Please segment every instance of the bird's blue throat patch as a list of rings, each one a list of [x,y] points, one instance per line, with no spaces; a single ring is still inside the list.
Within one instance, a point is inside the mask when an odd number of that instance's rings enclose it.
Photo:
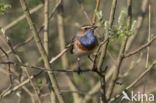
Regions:
[[[89,30],[87,31],[85,36],[81,37],[80,41],[81,45],[85,47],[86,48],[91,49],[89,48],[94,48],[97,41],[96,37],[94,35],[94,30]]]

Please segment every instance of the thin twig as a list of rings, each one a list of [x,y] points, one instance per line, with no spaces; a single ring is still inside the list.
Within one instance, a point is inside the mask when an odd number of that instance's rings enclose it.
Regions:
[[[39,51],[42,57],[46,68],[48,69],[52,68],[51,67],[49,63],[48,58],[46,54],[46,51],[45,51],[43,46],[41,42],[41,40],[38,33],[36,28],[33,22],[32,21],[29,11],[28,7],[26,5],[25,0],[20,0],[21,5],[25,15],[28,23],[32,32],[34,36],[35,41]],[[52,83],[52,85],[56,94],[57,97],[60,103],[64,103],[64,101],[61,93],[58,86],[54,73],[52,71],[48,71],[48,74]]]
[[[58,9],[57,19],[58,29],[58,38],[60,42],[60,51],[64,50],[65,48],[65,41],[64,34],[65,36],[64,31],[64,25],[63,12],[63,4],[61,4]],[[68,66],[68,61],[67,56],[65,53],[61,58],[63,68],[67,68]]]
[[[12,62],[11,61],[9,62],[0,62],[0,64],[12,64],[18,66],[29,68],[34,69],[40,70],[45,72],[49,71],[58,72],[65,72],[65,73],[69,72],[73,72],[77,73],[79,71],[77,70],[71,70],[66,68],[60,69],[59,68],[55,69],[54,68],[52,69],[53,68],[49,69],[41,67],[39,67],[28,65],[24,65],[26,64]],[[84,73],[87,72],[95,72],[97,71],[93,71],[90,69],[86,69],[82,70],[82,74],[84,71]]]
[[[13,83],[12,78],[10,67],[10,64],[8,64],[8,72],[10,84],[7,88],[7,89],[4,90],[2,94],[9,90],[12,86]],[[7,53],[6,54],[5,50],[2,50],[4,49],[0,47],[0,50],[3,52],[7,59],[7,61],[9,61],[9,57]]]
[[[52,11],[49,16],[49,20],[53,17],[56,11],[56,10],[62,2],[62,0],[56,0],[58,1]]]
[[[13,48],[12,45],[12,43],[8,40],[6,35],[4,35],[5,37],[4,38],[7,45],[16,58],[20,63],[23,63],[23,60],[21,58],[16,52]],[[40,99],[37,92],[35,87],[32,81],[29,82],[31,82],[31,86],[32,86],[35,92],[39,103],[41,103]],[[30,76],[29,73],[25,67],[21,69],[24,71],[25,71],[27,76],[29,77]],[[1,95],[5,94],[8,90],[5,90]],[[9,66],[10,69],[10,64],[8,64]]]
[[[27,79],[22,82],[18,85],[9,90],[3,94],[0,95],[1,98],[6,96],[20,88],[30,82],[30,80],[31,80],[40,74],[42,72],[40,72],[36,73],[36,74],[31,76]]]
[[[11,51],[14,55],[18,61],[18,62],[23,64],[23,60],[21,58],[14,49],[11,42],[8,40],[6,35],[4,35],[4,38],[6,43]],[[35,92],[37,97],[38,102],[41,103],[41,101],[39,97],[38,92],[35,90],[37,90],[35,86],[34,87],[34,83],[30,80],[31,85]],[[25,71],[27,76],[30,77],[30,75],[27,69],[25,67],[21,69],[24,71]],[[2,95],[6,92],[8,91],[4,91],[2,94]],[[10,65],[9,63],[9,67],[10,69]]]
[[[96,5],[95,9],[93,13],[94,13],[92,19],[92,24],[95,24],[96,20],[96,16],[95,11],[98,11],[100,4],[100,0],[96,0]]]
[[[126,39],[125,37],[121,47],[119,55],[117,60],[116,67],[115,67],[111,82],[110,81],[110,86],[109,84],[107,95],[108,99],[110,99],[113,92],[113,88],[114,89],[117,78],[118,78],[119,72],[121,65],[122,62],[124,57],[123,56],[123,55],[125,51],[126,43],[128,38],[126,36]]]
[[[56,0],[58,1],[55,5],[55,6],[49,14],[49,22],[51,20],[55,13],[60,4],[61,4],[62,0]],[[43,30],[44,29],[44,25],[43,25],[39,28],[39,32]]]
[[[15,20],[10,23],[4,27],[5,32],[6,31],[14,26],[25,18],[25,15],[23,15],[19,17]],[[42,8],[43,6],[43,4],[39,4],[39,5],[30,10],[30,14],[32,14],[36,12]]]
[[[23,42],[15,45],[13,48],[15,50],[21,47],[22,46],[26,45],[27,44],[31,41],[33,40],[33,36],[28,37],[24,42]],[[9,50],[5,52],[7,53],[8,54],[9,54],[13,51]],[[4,57],[6,55],[1,55],[1,57]]]
[[[47,54],[48,55],[49,50],[48,45],[48,41],[49,27],[49,17],[48,19],[49,15],[49,0],[45,0],[44,3],[44,47]]]
[[[142,58],[142,53],[140,53],[140,55],[137,60],[131,61],[130,66],[129,64],[129,68],[124,74],[120,74],[119,78],[123,78],[130,74],[131,71],[141,62]]]
[[[89,23],[89,24],[93,24],[92,23],[84,7],[81,0],[77,0],[80,5],[81,9]]]
[[[151,34],[151,4],[150,0],[148,2],[148,13],[149,11],[148,16],[148,36],[147,41],[150,42]],[[147,69],[149,62],[150,50],[150,46],[148,46],[147,49],[146,61],[145,66]],[[145,92],[146,86],[147,76],[145,76],[144,79],[144,84],[143,91],[143,95]]]
[[[63,11],[63,5],[62,2],[58,9],[57,19],[58,29],[58,33],[60,44],[60,50],[62,51],[65,47],[65,41],[64,34],[65,36],[64,31],[64,26]],[[68,84],[72,91],[78,91],[76,87],[73,83],[69,76],[65,73],[63,75],[67,81]],[[62,63],[62,67],[65,69],[68,68],[69,65],[67,56],[65,53],[61,58]],[[75,93],[72,93],[73,99],[73,103],[80,103],[81,99],[79,94]]]
[[[49,39],[49,0],[44,0],[44,48],[48,57],[49,60],[49,44],[48,41],[49,43],[48,37]],[[55,94],[52,88],[52,87],[51,83],[52,85],[51,81],[49,81],[49,78],[47,73],[44,74],[47,75],[47,79],[48,77],[47,82],[49,82],[49,87],[51,87],[49,89],[50,93],[51,103],[56,103],[56,99]]]
[[[102,68],[104,60],[106,56],[107,47],[109,42],[109,32],[107,29],[106,32],[104,40],[107,40],[108,38],[108,40],[105,45],[103,45],[101,52],[101,53],[97,67],[97,68],[99,72],[102,71]],[[109,20],[109,28],[112,28],[113,23],[114,19],[115,12],[117,3],[117,0],[113,0],[112,3],[110,15]],[[105,78],[105,74],[103,78],[100,79],[102,79],[101,82],[101,86],[102,100],[101,98],[102,102],[101,100],[102,103],[107,103],[106,92],[105,88],[106,90],[106,85],[105,80],[106,82]]]
[[[96,85],[91,88],[93,89],[89,90],[89,91],[84,98],[82,102],[83,103],[88,103],[88,101],[92,98],[92,94],[93,95],[99,91],[101,86],[100,80],[97,84],[96,82]],[[107,83],[108,81],[112,75],[112,74],[114,71],[114,65],[111,69],[110,67],[110,71],[107,72],[109,73],[107,73],[105,78]]]
[[[107,42],[108,42],[109,39],[106,40],[101,42],[98,47],[95,53],[95,56],[93,62],[92,70],[94,71],[96,68],[97,70],[96,66],[97,62],[96,64],[98,58],[99,52],[102,46]]]
[[[136,80],[135,80],[129,85],[125,88],[125,90],[129,90],[130,89],[137,83],[138,83],[138,81],[142,79],[150,70],[151,72],[151,70],[154,66],[155,64],[156,66],[156,61],[153,61],[153,62],[144,72],[140,74]],[[122,95],[122,92],[118,94],[114,97],[110,99],[110,103],[111,103]]]
[[[152,44],[156,39],[156,36],[154,36],[150,41],[141,46],[137,49],[124,55],[125,58],[129,57],[136,54],[137,53],[141,51]]]
[[[141,12],[137,19],[137,24],[135,32],[129,39],[126,47],[126,53],[129,49],[130,50],[131,47],[134,42],[134,40],[135,40],[137,35],[139,34],[140,30],[143,25],[142,25],[145,17],[147,5],[148,5],[148,0],[143,0],[142,3],[141,8]]]
[[[82,102],[83,103],[88,103],[88,102],[92,97],[93,95],[99,91],[100,87],[100,82],[96,83],[96,84],[88,93],[87,92]]]
[[[60,52],[57,56],[51,58],[50,62],[48,63],[52,64],[53,63],[63,55],[68,51],[71,46],[71,44],[69,44],[69,47],[67,47]]]
[[[104,46],[102,47],[101,54],[99,60],[98,66],[98,70],[99,72],[103,64],[104,59],[105,59],[107,47],[109,42],[109,33],[107,29],[104,40],[107,40],[108,38],[108,40]],[[113,28],[112,27],[114,20],[115,11],[117,3],[117,0],[113,0],[110,14],[109,21],[109,28]]]
[[[126,36],[123,41],[121,46],[119,55],[117,61],[115,70],[113,74],[112,79],[110,82],[110,83],[108,90],[107,95],[108,101],[111,97],[116,83],[116,81],[118,78],[121,65],[124,58],[125,49],[127,44],[128,38],[128,36]],[[131,29],[131,25],[132,15],[132,0],[127,0],[127,5],[128,3],[127,7],[128,5],[128,13],[127,26],[129,30]]]
[[[32,100],[32,103],[35,103],[35,100],[33,99],[35,99],[33,95],[34,94],[30,92],[28,88],[24,85],[22,86],[23,90],[26,90],[24,91],[28,93],[28,96],[29,94]],[[5,70],[1,69],[0,68],[1,72],[2,72],[7,75],[7,72]],[[14,81],[19,84],[20,84],[19,80],[17,79],[14,80]],[[5,96],[2,95],[2,92],[0,96],[1,98],[0,99]],[[38,75],[36,72],[35,76],[39,75],[41,72],[39,73],[38,71]],[[8,93],[6,96],[9,95]],[[18,89],[20,89],[19,87]],[[29,82],[28,81],[28,83],[29,83]],[[10,90],[10,89],[9,88],[9,90]],[[10,93],[11,93],[11,92],[10,91]],[[21,96],[20,95],[20,97],[21,97]]]
[[[31,98],[32,103],[35,103],[35,99],[33,93],[31,93],[31,91],[27,88],[25,88],[27,87],[23,85],[22,88]],[[21,103],[20,101],[19,103]],[[21,95],[21,97],[22,97],[22,96]]]

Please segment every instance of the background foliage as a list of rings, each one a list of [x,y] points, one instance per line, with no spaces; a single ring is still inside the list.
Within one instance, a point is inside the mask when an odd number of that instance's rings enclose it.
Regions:
[[[96,5],[96,0],[81,0],[84,7],[89,18],[92,19],[93,15],[96,15],[96,23],[99,27],[95,33],[98,38],[99,43],[103,41],[106,31],[108,31],[111,38],[109,43],[105,61],[104,62],[103,68],[108,67],[106,74],[112,69],[117,60],[122,42],[125,36],[133,36],[137,30],[137,34],[132,43],[132,46],[126,51],[128,52],[132,51],[140,47],[147,42],[148,32],[148,5],[146,8],[146,12],[142,14],[141,4],[145,1],[141,0],[133,0],[132,7],[132,28],[129,30],[127,26],[127,0],[118,0],[114,18],[113,27],[109,29],[108,24],[111,7],[112,0],[100,0],[99,10],[94,10]],[[80,75],[76,73],[69,72],[65,73],[55,72],[55,73],[60,89],[63,93],[63,97],[66,103],[86,103],[99,103],[101,94],[99,89],[100,87],[99,83],[100,77],[97,73],[93,72],[85,72]],[[7,43],[8,41],[13,47],[24,42],[26,40],[32,36],[32,33],[27,23],[26,19],[21,20],[15,25],[6,29],[9,23],[17,20],[23,13],[19,0],[0,0],[0,25],[1,29],[0,38],[0,46],[3,50],[7,52],[11,61],[18,63],[18,61],[15,56],[13,52],[8,53],[10,49]],[[63,0],[63,10],[62,14],[63,20],[64,35],[65,45],[71,42],[72,37],[76,34],[77,30],[80,26],[85,24],[89,24],[88,20],[84,14],[80,4],[79,4],[78,0]],[[122,85],[116,85],[114,90],[113,97],[120,92],[137,78],[145,69],[147,50],[145,49],[140,52],[128,58],[124,59],[121,66],[118,81]],[[38,67],[43,67],[43,61],[33,39],[32,39],[24,45],[19,47],[15,49],[17,54],[21,57],[25,65],[32,65]],[[0,100],[1,103],[24,103],[31,102],[38,103],[38,98],[30,82],[25,86],[6,96]],[[57,55],[61,51],[60,44],[62,41],[59,40],[59,30],[58,17],[59,13],[57,9],[56,12],[52,18],[49,22],[49,59]],[[33,79],[34,86],[37,88],[37,93],[42,103],[51,103],[49,89],[48,84],[46,81],[45,74],[43,71],[37,78]],[[145,92],[148,93],[152,93],[156,94],[155,84],[155,66],[151,71],[132,88],[135,92],[142,92],[144,87],[144,83],[146,83]],[[58,69],[77,70],[77,65],[76,58],[71,54],[67,51],[66,58],[68,66],[64,67],[61,59],[58,59],[53,65],[53,69]],[[8,77],[7,66],[6,64],[0,64],[0,93],[2,93],[8,86],[10,82]],[[11,65],[11,73],[13,81],[19,80],[20,82],[24,81],[27,77],[25,71],[22,70],[20,66],[16,65]],[[43,7],[31,15],[33,21],[38,31],[44,22],[44,12]],[[156,2],[155,0],[151,0],[151,13],[152,17],[151,21],[151,38],[156,36],[156,15],[155,10]],[[149,65],[156,60],[156,42],[152,42],[150,46],[149,57]],[[83,70],[91,68],[92,62],[86,57],[82,57],[81,62],[81,66]],[[44,0],[26,0],[29,9],[35,8],[38,5],[42,4]],[[75,86],[77,91],[72,91],[71,87],[68,82],[64,74],[66,74],[70,79]],[[50,14],[58,0],[50,0],[49,5]],[[8,59],[4,56],[4,52],[0,51],[0,62],[7,61]],[[37,69],[27,68],[30,75],[34,74],[38,71]],[[139,16],[144,16],[142,24],[140,28],[137,27],[139,22]],[[44,34],[44,30],[41,30],[40,37],[43,43]],[[109,86],[111,78],[106,81],[106,91]],[[74,102],[74,94],[78,94],[78,99]],[[20,83],[17,82],[13,82],[13,87]],[[95,89],[95,92],[93,94],[89,94],[90,91]],[[78,102],[79,99],[82,102]],[[82,101],[85,99],[86,101]]]

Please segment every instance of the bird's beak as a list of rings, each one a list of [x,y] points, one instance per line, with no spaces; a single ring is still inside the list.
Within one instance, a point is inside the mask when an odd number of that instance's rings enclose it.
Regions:
[[[94,25],[93,24],[92,29],[96,29],[98,27]]]

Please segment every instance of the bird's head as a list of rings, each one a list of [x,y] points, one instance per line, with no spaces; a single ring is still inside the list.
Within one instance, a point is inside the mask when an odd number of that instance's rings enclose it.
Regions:
[[[83,25],[85,26],[81,26],[78,31],[78,35],[83,36],[89,34],[87,35],[94,34],[94,30],[98,27],[94,25]]]

